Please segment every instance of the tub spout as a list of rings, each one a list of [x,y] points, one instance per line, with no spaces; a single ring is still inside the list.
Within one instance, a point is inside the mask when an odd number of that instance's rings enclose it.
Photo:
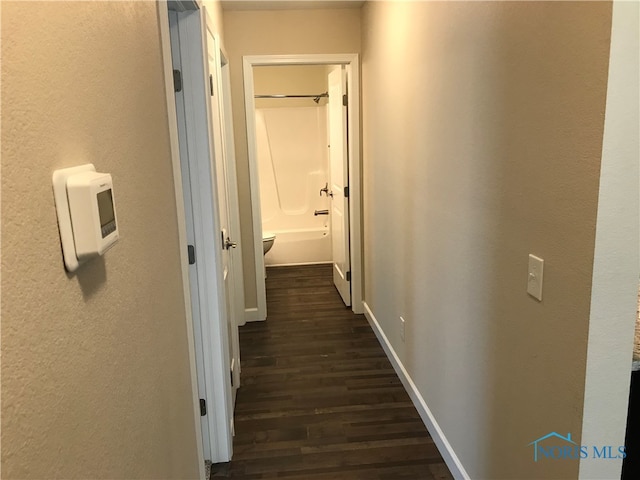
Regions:
[[[314,216],[323,215],[329,215],[329,211],[327,210],[315,210],[314,212]]]

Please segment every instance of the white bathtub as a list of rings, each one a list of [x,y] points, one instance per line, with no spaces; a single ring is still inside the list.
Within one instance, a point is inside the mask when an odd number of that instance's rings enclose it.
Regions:
[[[306,229],[279,231],[269,231],[277,236],[276,237],[274,244],[270,251],[265,255],[265,265],[270,266],[301,265],[308,264],[329,263],[332,261],[331,252],[331,238],[328,226],[320,229]]]

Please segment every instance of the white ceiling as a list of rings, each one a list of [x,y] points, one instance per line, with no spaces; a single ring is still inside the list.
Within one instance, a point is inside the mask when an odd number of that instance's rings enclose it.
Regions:
[[[363,5],[365,0],[356,1],[350,0],[280,0],[276,1],[266,0],[221,0],[223,10],[275,10],[298,9],[346,8],[359,8]]]

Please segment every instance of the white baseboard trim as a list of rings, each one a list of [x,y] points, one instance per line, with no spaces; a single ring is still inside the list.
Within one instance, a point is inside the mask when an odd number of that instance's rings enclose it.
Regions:
[[[264,319],[260,319],[258,315],[258,309],[256,308],[245,308],[245,322],[249,322],[264,321]]]
[[[456,454],[435,419],[422,396],[391,345],[376,319],[368,304],[363,302],[365,316],[375,333],[378,339],[418,412],[438,449],[454,478],[468,480],[470,478]]]

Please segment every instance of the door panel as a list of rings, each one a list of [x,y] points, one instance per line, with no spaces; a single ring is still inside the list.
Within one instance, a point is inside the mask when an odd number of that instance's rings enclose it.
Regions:
[[[348,198],[345,194],[345,187],[348,187],[348,155],[347,132],[347,108],[343,104],[343,99],[346,92],[346,70],[344,66],[334,67],[328,76],[329,106],[329,142],[331,207],[331,222],[333,273],[333,280],[346,306],[351,306],[350,263],[349,238],[349,217]]]
[[[237,303],[235,297],[235,274],[234,261],[239,261],[236,257],[236,246],[239,236],[232,228],[229,194],[230,170],[228,163],[233,159],[229,159],[224,115],[225,109],[222,94],[222,63],[219,46],[215,37],[208,27],[206,38],[208,66],[211,91],[210,99],[213,128],[213,139],[215,158],[215,166],[218,197],[218,205],[221,231],[220,236],[220,246],[222,250],[223,282],[226,298],[229,353],[229,364],[231,368],[232,388],[231,408],[233,413],[237,389],[239,385],[239,367],[240,363],[239,350],[238,318]]]
[[[189,245],[196,245],[195,236],[194,216],[191,185],[191,173],[187,153],[187,133],[184,92],[181,90],[175,94],[179,145],[181,152],[181,160],[180,164],[185,213],[185,218],[187,241]],[[196,368],[199,399],[207,399],[204,363],[205,359],[203,342],[202,313],[200,309],[201,301],[198,282],[199,275],[197,262],[189,266],[189,273],[190,291],[196,362],[198,368]],[[180,48],[180,41],[178,15],[174,12],[169,12],[170,35],[173,69],[182,70]],[[200,420],[203,442],[203,450],[207,458],[211,457],[211,442],[209,426],[209,422],[206,416],[201,416]]]
[[[229,319],[233,317],[233,288],[229,287],[233,278],[229,255],[222,247],[227,236],[229,216],[225,186],[224,141],[222,110],[216,100],[221,96],[211,97],[211,88],[218,88],[220,67],[219,41],[216,35],[210,39],[203,9],[199,13],[187,12],[177,14],[177,24],[171,24],[172,42],[173,67],[182,72],[183,88],[176,96],[181,163],[188,242],[195,245],[195,265],[190,266],[190,280],[199,396],[206,401],[206,414],[201,417],[205,458],[217,463],[230,461],[232,454],[233,408],[231,380],[229,375],[230,367],[237,364],[237,328],[230,327]]]

